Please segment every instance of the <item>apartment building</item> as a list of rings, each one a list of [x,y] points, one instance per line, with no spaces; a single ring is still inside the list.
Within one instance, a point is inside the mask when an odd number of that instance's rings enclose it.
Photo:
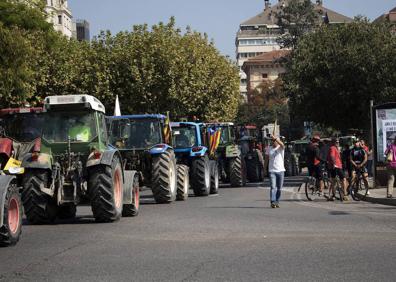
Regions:
[[[53,25],[55,30],[58,31],[67,37],[72,39],[73,34],[73,30],[72,13],[68,6],[68,0],[46,0],[46,5],[45,10],[48,15],[47,21]]]

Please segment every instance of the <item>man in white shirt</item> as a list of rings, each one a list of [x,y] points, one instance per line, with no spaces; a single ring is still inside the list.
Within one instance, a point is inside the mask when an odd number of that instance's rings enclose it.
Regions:
[[[285,169],[284,164],[284,151],[285,147],[283,142],[278,138],[274,136],[271,136],[272,140],[272,145],[269,149],[269,170],[270,184],[270,188],[271,208],[279,208],[279,202],[281,195],[281,191],[283,187]]]

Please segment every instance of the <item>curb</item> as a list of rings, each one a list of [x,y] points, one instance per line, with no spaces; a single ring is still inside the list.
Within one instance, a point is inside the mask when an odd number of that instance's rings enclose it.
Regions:
[[[358,197],[360,200],[377,204],[392,206],[396,206],[396,199],[394,198],[390,199],[384,198],[376,198],[368,196],[365,196],[359,193],[358,192]]]

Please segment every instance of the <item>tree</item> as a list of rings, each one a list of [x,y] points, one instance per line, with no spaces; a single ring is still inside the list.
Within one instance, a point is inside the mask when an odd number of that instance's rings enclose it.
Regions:
[[[5,27],[18,27],[22,29],[29,30],[33,30],[50,31],[52,27],[46,20],[46,16],[44,10],[44,1],[31,1],[29,6],[25,3],[29,1],[6,0],[2,0],[0,3],[0,22],[2,22]]]
[[[276,15],[278,19],[278,24],[281,28],[284,33],[285,33],[279,40],[280,45],[284,48],[290,48],[294,49],[297,44],[299,39],[306,33],[312,31],[315,26],[318,22],[319,18],[317,14],[314,9],[314,4],[309,0],[290,0],[285,4],[283,5],[281,9]]]
[[[248,94],[252,98],[248,103],[240,105],[238,115],[238,121],[244,124],[248,124],[252,123],[261,127],[267,124],[272,123],[277,120],[283,135],[288,135],[289,124],[290,126],[288,103],[288,99],[283,88],[283,82],[281,78],[279,78],[274,81],[264,81]]]
[[[381,24],[371,24],[366,21],[357,21],[348,25],[322,26],[313,33],[307,34],[301,39],[295,50],[285,78],[286,86],[290,94],[292,113],[307,120],[341,129],[356,128],[369,128],[369,101],[373,100],[377,103],[392,101],[396,98],[396,38],[392,35],[388,26]]]

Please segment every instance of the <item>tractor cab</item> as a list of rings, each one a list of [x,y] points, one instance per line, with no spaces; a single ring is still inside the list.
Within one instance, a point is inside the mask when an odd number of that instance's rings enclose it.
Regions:
[[[31,153],[37,146],[40,140],[39,139],[42,134],[42,128],[44,123],[43,114],[43,108],[9,108],[0,110],[0,169],[8,172],[10,168],[14,169],[20,167],[22,158],[27,153]]]
[[[207,149],[206,146],[207,145],[205,133],[201,128],[199,123],[187,122],[171,122],[172,133],[172,137],[176,155],[197,156],[204,155]]]

